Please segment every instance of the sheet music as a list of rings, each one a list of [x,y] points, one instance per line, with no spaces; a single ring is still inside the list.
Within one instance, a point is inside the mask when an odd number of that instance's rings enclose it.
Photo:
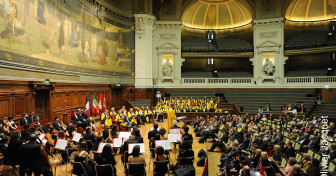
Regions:
[[[157,146],[161,146],[165,149],[163,150],[171,150],[171,145],[169,140],[156,140],[155,143],[156,148]]]
[[[182,134],[168,134],[168,140],[171,142],[178,142],[178,141],[182,142]]]
[[[39,137],[39,138],[42,142],[45,136],[44,132],[43,134],[42,132]]]
[[[113,145],[112,143],[100,143],[97,150],[97,153],[102,153],[102,151],[105,145],[110,144],[112,149]]]
[[[129,144],[128,149],[129,150],[128,153],[131,154],[133,150],[134,146],[139,145],[140,147],[140,153],[145,153],[145,147],[144,143],[132,143],[134,144]]]
[[[124,141],[123,142],[122,138],[114,138],[113,141],[113,146],[119,148],[117,147],[121,147],[121,145],[122,145]]]
[[[48,140],[44,139],[42,139],[42,143],[45,145],[46,144]]]
[[[131,134],[131,132],[119,132],[119,137],[117,138],[123,138],[128,139]]]
[[[66,146],[67,146],[68,140],[58,139],[57,138],[56,144],[54,148],[56,149],[65,150]]]
[[[79,141],[82,135],[80,133],[76,133],[76,131],[73,136],[73,139],[72,140],[76,142],[80,142]]]
[[[170,129],[169,132],[171,134],[180,134],[181,133],[181,129],[180,128],[176,128],[174,129]]]

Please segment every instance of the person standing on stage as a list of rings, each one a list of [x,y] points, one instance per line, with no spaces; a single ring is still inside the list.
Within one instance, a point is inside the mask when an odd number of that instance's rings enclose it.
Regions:
[[[167,119],[167,129],[170,129],[173,125],[172,126],[172,121],[176,120],[175,110],[174,109],[175,105],[173,104],[171,104],[171,106],[168,111],[167,116],[168,116]]]

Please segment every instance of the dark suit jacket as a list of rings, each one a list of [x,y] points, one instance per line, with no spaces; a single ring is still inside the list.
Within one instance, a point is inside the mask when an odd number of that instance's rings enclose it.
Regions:
[[[24,125],[29,124],[29,119],[27,118],[21,118],[20,122],[20,126]]]
[[[83,135],[83,139],[86,140],[90,140],[92,143],[93,145],[96,141],[96,139],[94,134],[92,133],[86,133]]]
[[[46,167],[43,162],[42,159],[44,152],[39,146],[33,143],[29,142],[28,143],[21,145],[18,150],[18,153],[20,161],[20,163],[19,161],[20,167],[28,168],[32,171],[40,172],[46,169]]]
[[[193,136],[192,135],[188,133],[184,133],[182,136],[182,138],[187,137],[190,142],[193,143]]]
[[[127,151],[128,151],[128,144],[136,143],[140,143],[138,141],[130,139],[126,140],[121,148],[121,152],[123,153]]]
[[[79,118],[78,114],[76,118],[76,116],[77,115],[73,114],[71,116],[71,121],[72,121],[76,124],[81,121]]]
[[[287,158],[291,157],[295,157],[295,151],[293,147],[289,147],[285,150],[284,154],[286,157]]]
[[[149,132],[148,133],[148,137],[149,141],[152,137],[156,137],[155,136],[158,132],[158,130],[156,129],[154,129]]]
[[[306,112],[306,108],[305,107],[299,107],[297,112],[300,113],[301,113],[302,109],[303,108],[303,112],[305,113]]]
[[[60,131],[62,128],[61,124],[59,122],[55,121],[53,125],[53,127],[56,131]]]
[[[143,143],[143,138],[140,136],[135,136],[135,140],[139,143]]]
[[[245,138],[242,143],[242,147],[243,149],[247,149],[250,143],[250,139],[249,138]]]
[[[336,158],[336,150],[334,151],[329,154],[330,158],[331,160],[332,158],[332,160]]]
[[[19,148],[23,143],[23,141],[19,139],[13,139],[15,140],[11,140],[8,145],[7,152],[8,157],[9,161],[13,162],[17,164],[19,160],[18,158],[18,154],[17,151]]]
[[[30,124],[34,122],[34,117],[31,115],[29,115],[28,118],[28,123]]]

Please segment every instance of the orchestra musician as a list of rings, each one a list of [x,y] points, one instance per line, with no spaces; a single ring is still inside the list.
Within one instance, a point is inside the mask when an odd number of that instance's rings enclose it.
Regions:
[[[71,121],[73,121],[73,123],[79,127],[80,127],[82,122],[81,121],[77,114],[78,112],[74,110],[73,109],[71,117]]]
[[[142,125],[144,125],[145,121],[144,110],[145,112],[144,106],[142,106],[140,110],[139,108],[139,115],[141,122]]]
[[[101,114],[101,119],[104,123],[106,127],[111,127],[113,124],[112,120],[108,111],[109,110],[105,110],[105,112]]]
[[[128,117],[131,121],[133,126],[137,126],[137,121],[133,108],[130,108],[129,112],[128,113]]]
[[[112,122],[116,121],[115,118],[117,114],[115,111],[115,108],[113,107],[111,107],[110,116],[112,120]]]
[[[153,115],[151,111],[147,105],[145,113],[146,121],[147,123],[151,123],[151,121],[154,122],[153,117]]]
[[[163,116],[162,111],[163,113],[161,106],[160,107],[156,107],[156,111],[155,109],[157,116],[157,120],[158,122],[162,121],[163,123]]]
[[[28,143],[21,145],[18,150],[19,161],[20,169],[20,176],[24,176],[28,169],[32,172],[34,172],[34,176],[35,175],[52,176],[52,169],[49,163],[44,162],[46,159],[48,162],[48,158],[45,158],[44,146],[42,143],[40,146],[36,144],[38,137],[35,133],[31,133],[28,139],[29,139]]]
[[[58,116],[56,116],[55,119],[55,121],[53,125],[54,131],[55,129],[58,133],[62,128],[62,126],[60,122],[59,121],[60,117]]]

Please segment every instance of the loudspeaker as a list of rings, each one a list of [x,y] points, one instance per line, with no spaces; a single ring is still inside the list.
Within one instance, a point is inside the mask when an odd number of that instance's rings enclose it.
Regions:
[[[242,112],[244,111],[244,107],[242,105],[240,108],[241,113]]]
[[[200,161],[197,161],[197,166],[201,166],[204,167],[205,163],[205,158],[207,157],[203,156],[198,160]]]
[[[170,98],[171,94],[165,94],[165,97]]]
[[[198,153],[198,157],[200,158],[204,156],[207,156],[207,153],[203,150],[205,149],[201,149]]]
[[[130,93],[133,93],[134,91],[134,89],[130,89]]]

